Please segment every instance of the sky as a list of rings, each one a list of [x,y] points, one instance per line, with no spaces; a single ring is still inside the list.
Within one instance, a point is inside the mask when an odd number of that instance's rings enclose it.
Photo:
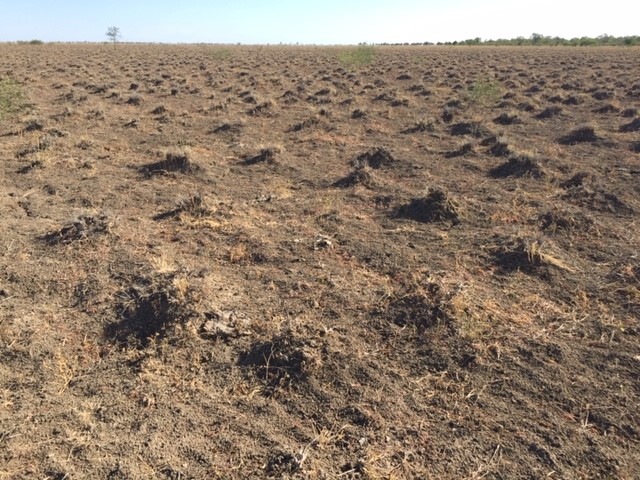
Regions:
[[[640,0],[538,0],[531,2],[512,0],[491,0],[481,1],[459,0],[224,0],[0,0],[0,42],[38,39],[43,41],[100,42],[108,40],[105,34],[109,26],[119,26],[124,42],[210,43],[276,44],[281,43],[322,44],[386,43],[463,40],[478,37],[485,39],[528,37],[533,33],[567,38],[607,34],[617,36],[640,34]]]

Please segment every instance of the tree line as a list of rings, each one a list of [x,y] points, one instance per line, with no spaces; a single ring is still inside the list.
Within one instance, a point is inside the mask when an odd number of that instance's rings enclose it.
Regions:
[[[528,38],[521,36],[510,39],[494,39],[484,40],[478,37],[460,41],[447,42],[389,43],[384,43],[379,45],[411,45],[409,46],[424,45],[471,46],[478,46],[482,45],[493,46],[629,46],[640,45],[640,36],[636,35],[618,37],[606,34],[595,37],[589,37],[585,36],[568,39],[557,36],[547,36],[535,33]]]

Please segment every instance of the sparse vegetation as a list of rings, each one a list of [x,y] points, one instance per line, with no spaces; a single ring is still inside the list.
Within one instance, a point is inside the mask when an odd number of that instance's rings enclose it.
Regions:
[[[115,26],[110,26],[107,30],[106,34],[105,34],[108,38],[114,45],[114,47],[121,37],[121,32],[119,27]]]
[[[338,58],[341,63],[346,66],[353,66],[357,67],[371,64],[374,60],[375,56],[375,47],[370,45],[359,45],[359,46],[340,52]]]
[[[486,78],[475,81],[469,89],[468,94],[469,100],[472,102],[482,104],[488,104],[495,103],[500,98],[501,90],[497,82],[489,78]]]
[[[20,83],[10,78],[0,79],[0,121],[6,116],[18,112],[26,106],[26,101],[24,91]]]

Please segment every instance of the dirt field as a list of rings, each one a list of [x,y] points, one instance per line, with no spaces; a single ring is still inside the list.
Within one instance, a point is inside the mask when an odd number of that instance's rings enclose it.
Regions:
[[[370,65],[349,51],[328,48],[176,46],[0,45],[0,79],[22,91],[24,108],[0,119],[0,478],[5,479],[516,479],[638,479],[640,470],[640,49],[378,48]]]

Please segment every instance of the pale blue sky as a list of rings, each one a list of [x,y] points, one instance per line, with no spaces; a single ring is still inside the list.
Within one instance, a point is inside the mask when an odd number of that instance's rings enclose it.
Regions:
[[[479,37],[489,39],[528,36],[532,33],[563,37],[596,36],[605,33],[618,36],[640,34],[640,0],[537,0],[530,2],[511,0],[488,0],[482,1],[460,0],[300,0],[209,0],[63,0],[57,1],[35,0],[0,0],[0,41],[40,39],[46,41],[104,41],[107,27],[113,24],[120,27],[123,41],[140,42],[275,43],[308,43],[329,44],[399,42],[448,41]]]

